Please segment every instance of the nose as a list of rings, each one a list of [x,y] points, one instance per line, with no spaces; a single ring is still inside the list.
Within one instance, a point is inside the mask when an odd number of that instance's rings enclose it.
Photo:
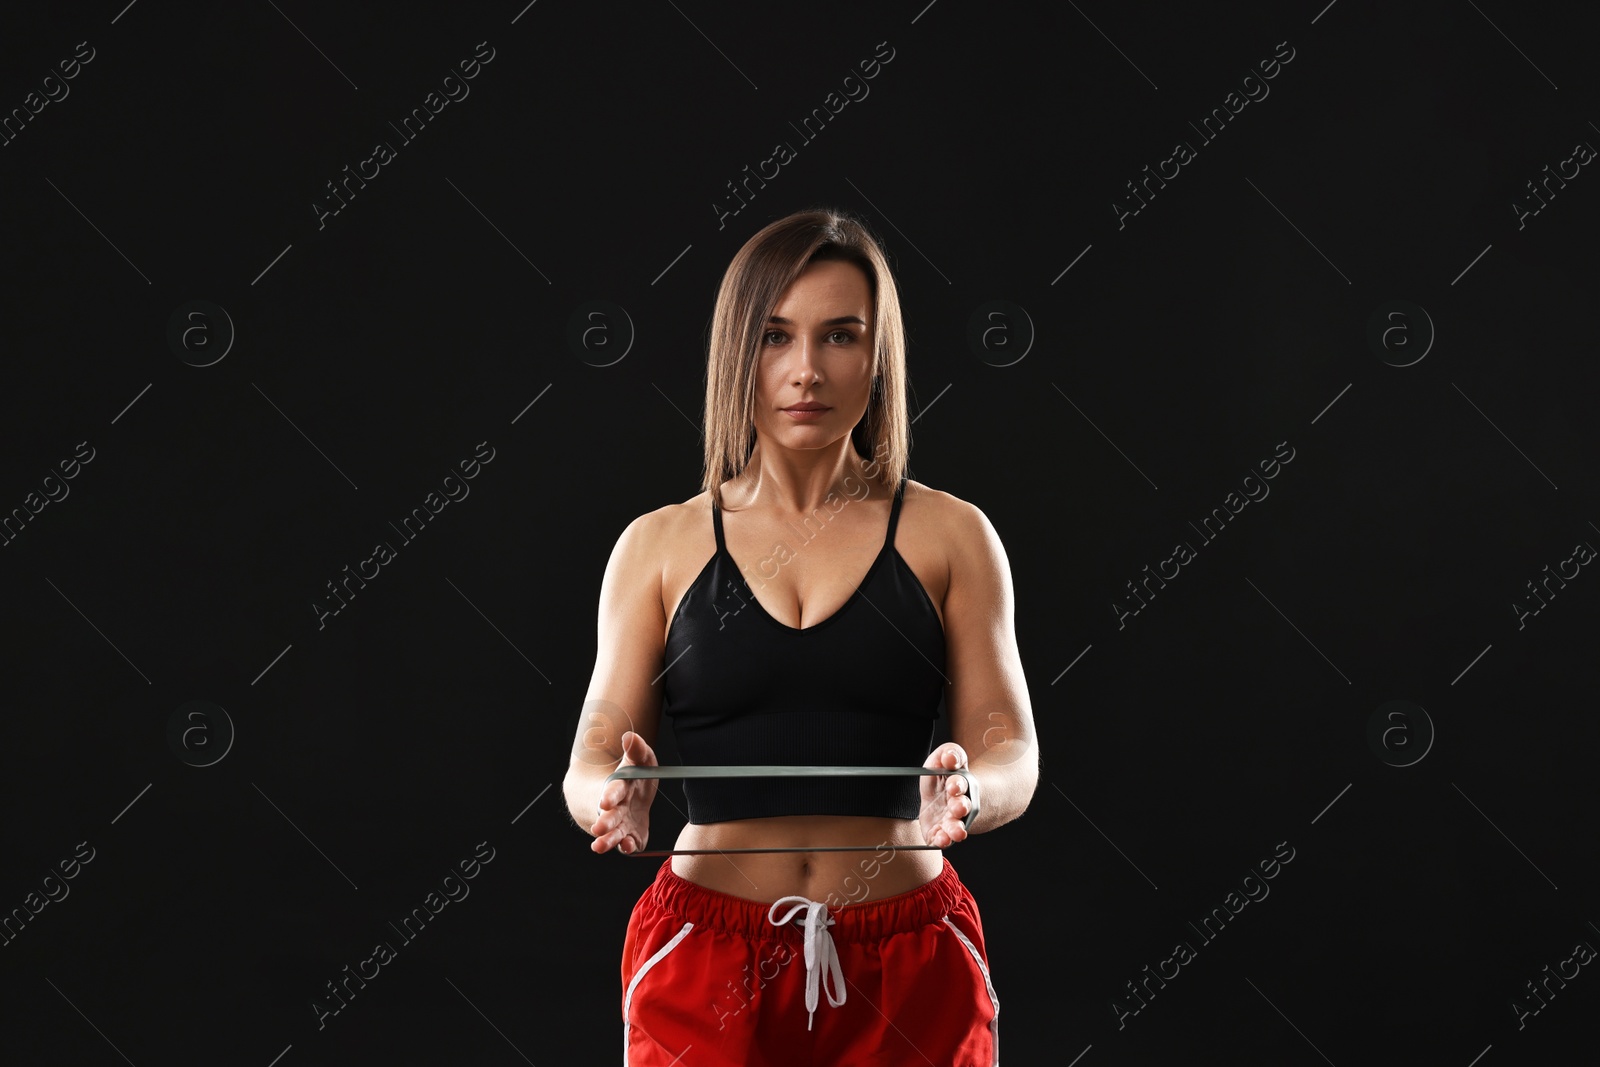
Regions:
[[[810,338],[802,337],[793,344],[794,367],[792,373],[795,384],[804,385],[820,381],[820,373]]]

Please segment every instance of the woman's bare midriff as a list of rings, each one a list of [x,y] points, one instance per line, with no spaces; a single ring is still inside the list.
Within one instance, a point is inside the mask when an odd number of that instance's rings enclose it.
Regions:
[[[869,846],[870,851],[676,855],[670,858],[674,873],[708,889],[767,904],[792,894],[827,903],[831,895],[838,906],[873,901],[913,890],[936,878],[942,872],[943,856],[940,850],[890,851],[886,845],[924,845],[918,821],[862,816],[821,816],[807,815],[749,819],[684,826],[673,849],[706,849]]]

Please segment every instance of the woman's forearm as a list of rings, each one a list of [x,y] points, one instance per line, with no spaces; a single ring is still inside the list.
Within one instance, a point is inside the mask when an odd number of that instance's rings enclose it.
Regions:
[[[582,762],[573,762],[563,780],[563,792],[570,817],[579,828],[588,833],[597,816],[597,810],[607,776],[617,769],[620,759],[616,763],[605,765],[593,765]]]
[[[1006,762],[998,763],[985,753],[969,758],[968,769],[977,782],[979,812],[969,828],[969,833],[987,832],[1017,818],[1027,807],[1037,787],[1038,763],[1036,753],[1025,752],[1017,759],[1015,753],[1008,753]]]

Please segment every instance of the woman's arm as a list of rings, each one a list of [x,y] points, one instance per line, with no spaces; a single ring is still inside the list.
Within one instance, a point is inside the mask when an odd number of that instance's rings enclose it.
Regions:
[[[660,530],[667,517],[664,509],[638,517],[621,533],[608,562],[600,587],[596,662],[576,731],[563,788],[570,816],[587,833],[595,821],[605,777],[616,770],[622,759],[622,734],[632,729],[653,749],[660,719],[665,621],[662,599]],[[625,783],[613,782],[614,793]]]
[[[1027,686],[1015,635],[1013,585],[1004,546],[984,513],[973,505],[945,493],[946,528],[951,532],[949,580],[942,611],[946,635],[948,687],[946,697],[952,740],[968,754],[968,768],[977,782],[979,813],[968,831],[975,834],[996,828],[1020,816],[1036,790],[1039,772],[1039,754]]]

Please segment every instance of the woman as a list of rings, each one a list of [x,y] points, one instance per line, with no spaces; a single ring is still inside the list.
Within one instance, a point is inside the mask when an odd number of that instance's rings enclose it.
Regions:
[[[1017,818],[1033,795],[1039,769],[1031,710],[1015,639],[1011,581],[1003,547],[977,507],[905,478],[909,440],[904,330],[895,284],[880,246],[857,219],[829,210],[799,212],[765,226],[736,254],[721,283],[709,342],[703,493],[634,519],[618,540],[602,580],[597,661],[563,787],[572,818],[593,836],[593,852],[644,850],[657,779],[603,781],[617,766],[652,765],[661,712],[672,718],[683,763],[962,767],[971,775],[971,795],[962,775],[684,779],[688,822],[673,848],[705,852],[667,858],[630,917],[621,972],[625,1065],[923,1064],[987,1067],[997,1062],[998,1009],[976,904],[941,851],[897,851],[896,846],[948,846]],[[928,752],[940,701],[949,715],[952,741]],[[877,846],[875,851],[738,853],[737,849]]]

